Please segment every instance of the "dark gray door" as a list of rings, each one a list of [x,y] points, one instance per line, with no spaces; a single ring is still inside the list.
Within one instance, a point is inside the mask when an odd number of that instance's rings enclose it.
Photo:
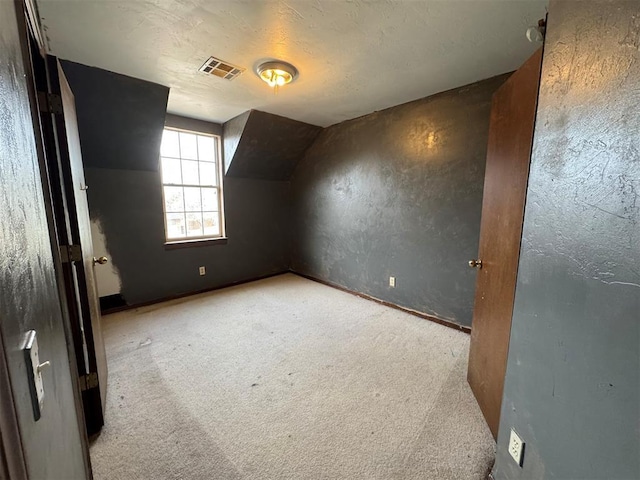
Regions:
[[[37,118],[34,114],[35,97],[30,69],[27,31],[22,2],[0,1],[0,119],[0,246],[0,385],[2,389],[0,409],[0,446],[4,452],[0,474],[23,479],[25,470],[31,479],[89,479],[88,454],[85,438],[78,419],[77,383],[71,372],[75,365],[73,351],[59,293],[51,238],[51,217],[42,180],[43,176]],[[44,399],[40,418],[35,420],[25,359],[22,351],[26,335],[31,330],[36,330],[41,361],[49,361],[51,365],[43,370]],[[19,427],[19,442],[8,436],[17,432],[13,427]]]
[[[67,288],[72,293],[73,301],[77,304],[76,317],[71,320],[77,323],[76,333],[81,334],[83,352],[77,358],[78,363],[86,368],[80,374],[83,396],[84,411],[87,424],[87,431],[90,435],[98,432],[104,423],[104,410],[106,398],[107,370],[105,347],[102,335],[100,310],[94,271],[95,267],[87,195],[87,186],[85,181],[74,97],[57,57],[47,56],[47,62],[50,93],[60,100],[60,109],[51,113],[52,125],[56,139],[56,147],[49,160],[54,163],[52,170],[58,169],[61,186],[59,195],[53,195],[53,202],[59,204],[56,210],[59,214],[57,225],[66,224],[66,239],[61,242],[73,245],[75,249],[69,251],[67,268],[70,269]]]

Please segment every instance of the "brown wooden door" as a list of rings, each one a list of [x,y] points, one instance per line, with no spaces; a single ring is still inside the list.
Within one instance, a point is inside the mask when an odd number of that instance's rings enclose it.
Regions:
[[[478,269],[468,370],[468,381],[494,437],[497,437],[507,358],[513,308],[525,202],[540,74],[542,53],[541,48],[518,70],[509,78],[493,96],[486,166],[478,259],[482,262]]]
[[[84,413],[88,434],[98,433],[104,422],[107,380],[107,366],[94,268],[94,260],[87,195],[87,186],[85,182],[74,97],[63,71],[57,58],[49,56],[46,61],[49,95],[47,111],[51,135],[55,140],[55,145],[44,135],[47,146],[47,157],[56,225],[59,231],[60,247],[66,262],[65,286],[68,301],[73,304],[72,326],[82,392]]]

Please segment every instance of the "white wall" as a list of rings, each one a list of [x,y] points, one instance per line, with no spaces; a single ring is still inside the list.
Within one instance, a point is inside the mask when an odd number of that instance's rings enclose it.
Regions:
[[[99,220],[91,219],[91,231],[93,244],[94,254],[96,258],[103,256],[109,257],[109,262],[104,265],[96,265],[95,272],[99,297],[103,297],[121,293],[121,282],[119,272],[111,260],[111,256],[106,245],[106,241],[101,224]]]

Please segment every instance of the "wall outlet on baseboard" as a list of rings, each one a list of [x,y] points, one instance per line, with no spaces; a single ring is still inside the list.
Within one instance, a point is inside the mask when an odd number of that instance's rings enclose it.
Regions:
[[[199,274],[200,276],[204,276],[206,274],[206,270],[205,266],[200,266],[199,269]]]
[[[512,428],[509,441],[509,452],[512,457],[521,468],[523,464],[523,457],[525,444],[519,436],[515,431]]]
[[[390,276],[389,279],[389,285],[391,288],[395,288],[396,284],[396,277],[392,276]]]

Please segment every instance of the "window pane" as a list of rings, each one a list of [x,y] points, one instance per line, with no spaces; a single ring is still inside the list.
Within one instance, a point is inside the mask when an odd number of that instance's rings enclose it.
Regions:
[[[164,188],[165,208],[165,212],[180,212],[184,211],[183,191],[183,187],[175,187],[165,186]]]
[[[184,214],[180,213],[166,213],[167,231],[167,239],[176,238],[182,238],[186,236],[185,221]]]
[[[181,158],[185,159],[191,159],[198,160],[196,135],[187,133],[179,132],[180,140],[180,153]]]
[[[202,136],[198,136],[198,149],[199,159],[202,161],[206,161],[213,162],[216,160],[215,155],[216,154],[215,147],[215,142],[213,137]]]
[[[181,177],[181,163],[179,159],[166,158],[162,158],[161,162],[162,166],[162,179],[163,183],[168,184],[182,184]]]
[[[186,213],[187,231],[187,236],[191,237],[196,236],[202,236],[203,234],[202,221],[202,217],[201,213]]]
[[[179,158],[180,154],[178,132],[170,130],[164,130],[162,139],[161,148],[161,156],[166,157],[170,157]]]
[[[216,163],[211,163],[199,162],[200,176],[200,185],[217,185],[217,180]]]
[[[217,212],[203,212],[204,235],[220,235],[219,216]]]
[[[202,210],[207,211],[219,211],[218,204],[217,193],[217,189],[213,188],[202,188]]]
[[[196,161],[184,160],[182,162],[182,167],[183,183],[186,184],[197,185],[199,184],[198,163],[200,163]]]
[[[198,211],[198,212],[202,210],[200,192],[200,188],[196,187],[184,187],[185,203],[185,211]]]
[[[222,179],[218,170],[219,165],[218,137],[208,135],[165,129],[162,136],[160,167],[162,177],[167,240],[181,240],[186,238],[207,237],[219,237],[222,233],[219,191],[221,187]]]

